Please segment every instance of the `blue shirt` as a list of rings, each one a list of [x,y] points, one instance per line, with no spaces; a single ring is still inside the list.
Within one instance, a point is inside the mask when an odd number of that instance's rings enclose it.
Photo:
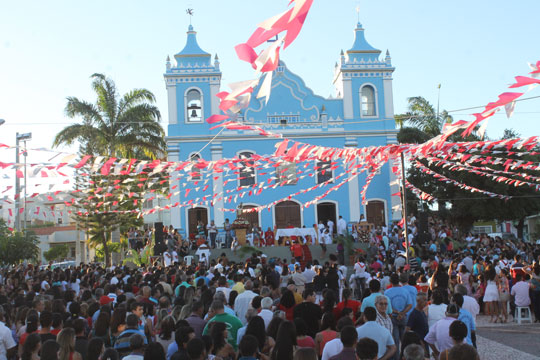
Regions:
[[[409,294],[412,301],[412,306],[410,310],[408,311],[407,316],[410,316],[411,313],[416,306],[416,297],[418,293],[418,291],[415,286],[409,285],[405,285],[401,287],[409,292]]]
[[[363,325],[357,328],[358,340],[366,337],[371,339],[377,342],[378,346],[378,358],[383,357],[387,350],[387,346],[390,346],[395,344],[392,336],[388,329],[380,325],[375,321],[368,321]]]
[[[462,321],[467,327],[467,335],[466,340],[469,345],[472,345],[471,332],[476,330],[475,328],[475,324],[471,313],[467,310],[462,308],[459,315],[458,320]]]
[[[382,295],[386,297],[388,302],[387,310],[387,314],[391,314],[392,312],[392,306],[389,298],[381,293],[377,292],[370,295],[362,300],[362,303],[360,311],[363,313],[367,307],[371,307],[375,308],[375,301],[377,297]]]
[[[400,312],[404,310],[408,305],[412,305],[413,303],[411,299],[410,292],[403,287],[392,287],[385,291],[385,295],[390,299],[393,309]]]

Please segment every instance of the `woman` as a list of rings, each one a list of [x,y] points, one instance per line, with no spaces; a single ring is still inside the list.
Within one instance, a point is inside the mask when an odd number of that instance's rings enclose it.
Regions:
[[[284,321],[280,326],[277,333],[276,339],[276,344],[272,350],[270,360],[292,360],[294,352],[296,349],[296,331],[293,323],[289,321]]]
[[[27,336],[26,340],[22,349],[21,360],[38,360],[41,358],[38,356],[41,346],[41,339],[38,333],[32,333]]]
[[[268,336],[270,337],[274,340],[277,338],[277,334],[279,327],[283,321],[286,321],[280,316],[276,316],[274,313],[274,316],[270,322],[268,326],[266,331]],[[283,311],[277,310],[281,313]]]
[[[111,345],[114,345],[119,334],[125,330],[126,326],[126,310],[122,308],[117,308],[113,313],[110,323]]]
[[[301,318],[295,318],[294,323],[296,331],[296,338],[297,346],[300,347],[308,347],[315,348],[315,343],[312,337],[308,335],[307,334],[307,325],[305,321]]]
[[[326,343],[336,338],[338,333],[335,330],[335,318],[332,312],[328,312],[323,314],[321,325],[321,331],[316,334],[315,341],[315,347],[319,356],[322,357],[323,350]]]
[[[353,321],[356,322],[356,315],[361,305],[360,301],[351,300],[352,292],[350,288],[345,288],[342,292],[343,301],[337,304],[336,308],[334,310],[334,316],[337,321],[341,316],[342,310],[346,308],[351,308],[353,315]]]
[[[432,303],[428,307],[428,326],[430,327],[437,322],[437,321],[446,317],[445,313],[447,308],[447,305],[443,303],[444,299],[443,290],[438,289],[433,292],[432,297]]]
[[[472,295],[471,277],[470,273],[465,265],[461,265],[459,269],[458,276],[458,283],[464,285],[467,289],[467,295],[470,296]]]
[[[169,345],[175,341],[175,322],[172,316],[166,316],[161,322],[160,330],[160,334],[156,338],[156,342],[160,344],[163,348],[165,352],[168,350]]]
[[[504,267],[500,272],[498,276],[499,305],[501,316],[501,322],[506,323],[508,319],[507,304],[510,299],[510,291],[508,275],[508,270]]]
[[[21,336],[19,340],[19,348],[18,352],[19,356],[22,356],[23,348],[23,347],[28,336],[32,334],[37,333],[38,329],[39,318],[38,317],[33,311],[29,311],[28,314],[26,322],[26,330]]]
[[[269,356],[275,344],[274,340],[270,337],[266,333],[264,320],[259,316],[254,316],[249,322],[246,329],[245,335],[253,335],[258,341],[259,348],[259,353]]]
[[[75,350],[75,332],[73,328],[65,328],[57,335],[57,341],[60,347],[58,354],[58,360],[82,360],[82,356],[77,352]]]
[[[91,332],[91,338],[98,338],[102,339],[106,347],[112,346],[111,341],[111,337],[109,328],[110,324],[110,316],[108,312],[104,311],[100,311],[97,319]]]
[[[43,360],[58,360],[58,353],[59,347],[58,343],[54,340],[47,340],[42,344],[41,349],[41,354],[40,359]]]
[[[103,353],[105,348],[103,339],[101,338],[96,337],[91,339],[88,344],[87,356],[86,360],[99,360]]]
[[[234,348],[227,342],[228,336],[228,332],[226,324],[222,322],[212,322],[211,325],[210,335],[212,339],[213,343],[213,347],[212,354],[220,357],[224,360],[232,360],[236,358],[236,354]]]
[[[486,312],[488,312],[491,317],[489,322],[492,323],[497,322],[499,318],[499,311],[498,306],[499,298],[498,283],[498,279],[496,275],[496,272],[493,267],[490,265],[486,268],[485,277],[487,284],[485,291],[483,300],[486,305]]]
[[[281,276],[281,287],[286,287],[288,286],[288,282],[291,277],[288,266],[283,266]]]
[[[294,295],[291,290],[285,289],[280,299],[280,303],[279,304],[278,309],[284,311],[286,314],[286,318],[288,321],[292,321],[294,317],[293,313],[296,302],[294,296]]]

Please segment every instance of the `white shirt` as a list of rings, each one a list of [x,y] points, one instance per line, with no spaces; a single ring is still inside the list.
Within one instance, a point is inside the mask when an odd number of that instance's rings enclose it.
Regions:
[[[346,221],[342,218],[337,221],[337,234],[340,235],[344,235],[346,232],[347,226]]]
[[[177,254],[177,252],[173,250],[172,253],[172,259],[173,263],[178,262],[179,262],[178,252]]]
[[[327,360],[331,357],[340,353],[343,349],[343,344],[340,338],[336,338],[326,343],[324,347],[321,360]]]
[[[303,273],[304,277],[306,281],[306,283],[311,283],[313,282],[313,278],[316,276],[316,272],[311,268],[309,270],[307,267]]]
[[[234,306],[237,316],[242,322],[245,326],[247,322],[245,316],[250,305],[252,299],[258,295],[250,290],[246,290],[237,296],[235,300]]]
[[[260,316],[264,321],[265,325],[265,329],[267,329],[269,324],[273,317],[273,313],[271,310],[265,309],[263,309],[259,312],[258,316]]]
[[[11,330],[7,328],[3,322],[0,322],[0,360],[7,360],[7,350],[8,350],[16,346],[16,344],[12,337]]]
[[[167,267],[172,265],[172,255],[167,251],[166,250],[163,254],[164,262],[165,266]]]
[[[529,290],[530,284],[526,282],[522,281],[520,281],[514,285],[513,286],[511,290],[511,295],[515,296],[515,305],[519,307],[525,307],[530,305],[531,301],[529,295]]]
[[[220,291],[223,292],[226,298],[227,302],[229,301],[229,295],[231,291],[231,289],[227,287],[217,287],[216,290],[216,292]]]
[[[443,303],[439,305],[432,304],[428,306],[428,325],[430,329],[437,321],[438,321],[446,317],[445,313],[447,308],[446,304]]]
[[[479,313],[480,311],[480,307],[478,303],[475,298],[474,298],[470,296],[467,295],[463,296],[464,300],[462,308],[470,312],[473,317],[473,319],[476,323],[476,317]]]

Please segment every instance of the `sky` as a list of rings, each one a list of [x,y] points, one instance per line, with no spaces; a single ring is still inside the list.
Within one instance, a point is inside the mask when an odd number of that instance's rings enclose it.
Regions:
[[[246,41],[258,23],[285,10],[289,0],[92,0],[15,1],[0,0],[0,118],[7,121],[0,128],[0,143],[14,145],[16,132],[33,132],[30,147],[50,149],[55,133],[78,119],[69,119],[64,112],[66,97],[73,96],[93,102],[95,98],[90,86],[92,73],[102,73],[114,80],[121,94],[135,88],[147,88],[155,94],[165,129],[167,124],[167,98],[163,76],[166,58],[180,51],[185,44],[189,19],[185,9],[194,8],[193,21],[199,44],[205,51],[219,55],[223,74],[222,89],[228,83],[253,78],[250,65],[235,58],[234,46]],[[303,77],[309,87],[322,96],[334,95],[332,83],[333,68],[341,49],[347,50],[353,43],[355,26],[359,16],[369,43],[384,52],[389,49],[396,70],[393,78],[395,113],[405,112],[408,97],[423,96],[436,105],[440,83],[440,109],[454,110],[484,105],[497,99],[517,75],[526,75],[529,70],[527,63],[540,60],[538,16],[540,12],[540,1],[466,0],[443,1],[435,0],[361,0],[315,0],[302,32],[293,44],[280,55],[290,69]],[[490,122],[487,135],[493,138],[500,136],[505,128],[513,128],[523,136],[539,135],[540,98],[519,103],[511,120],[498,113]],[[14,150],[0,150],[1,161],[14,161]],[[471,120],[470,110],[454,112],[454,119]],[[30,153],[29,158],[43,159],[43,154]],[[535,89],[526,96],[540,96],[540,89]],[[59,148],[74,152],[77,148]]]

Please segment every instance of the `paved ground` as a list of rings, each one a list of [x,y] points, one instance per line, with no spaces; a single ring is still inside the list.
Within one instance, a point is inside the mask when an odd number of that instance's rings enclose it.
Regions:
[[[540,359],[540,324],[519,324],[510,322],[505,324],[490,324],[487,317],[479,316],[477,320],[477,341],[478,349],[481,359],[485,359],[496,360],[500,359],[509,360],[527,360]]]

